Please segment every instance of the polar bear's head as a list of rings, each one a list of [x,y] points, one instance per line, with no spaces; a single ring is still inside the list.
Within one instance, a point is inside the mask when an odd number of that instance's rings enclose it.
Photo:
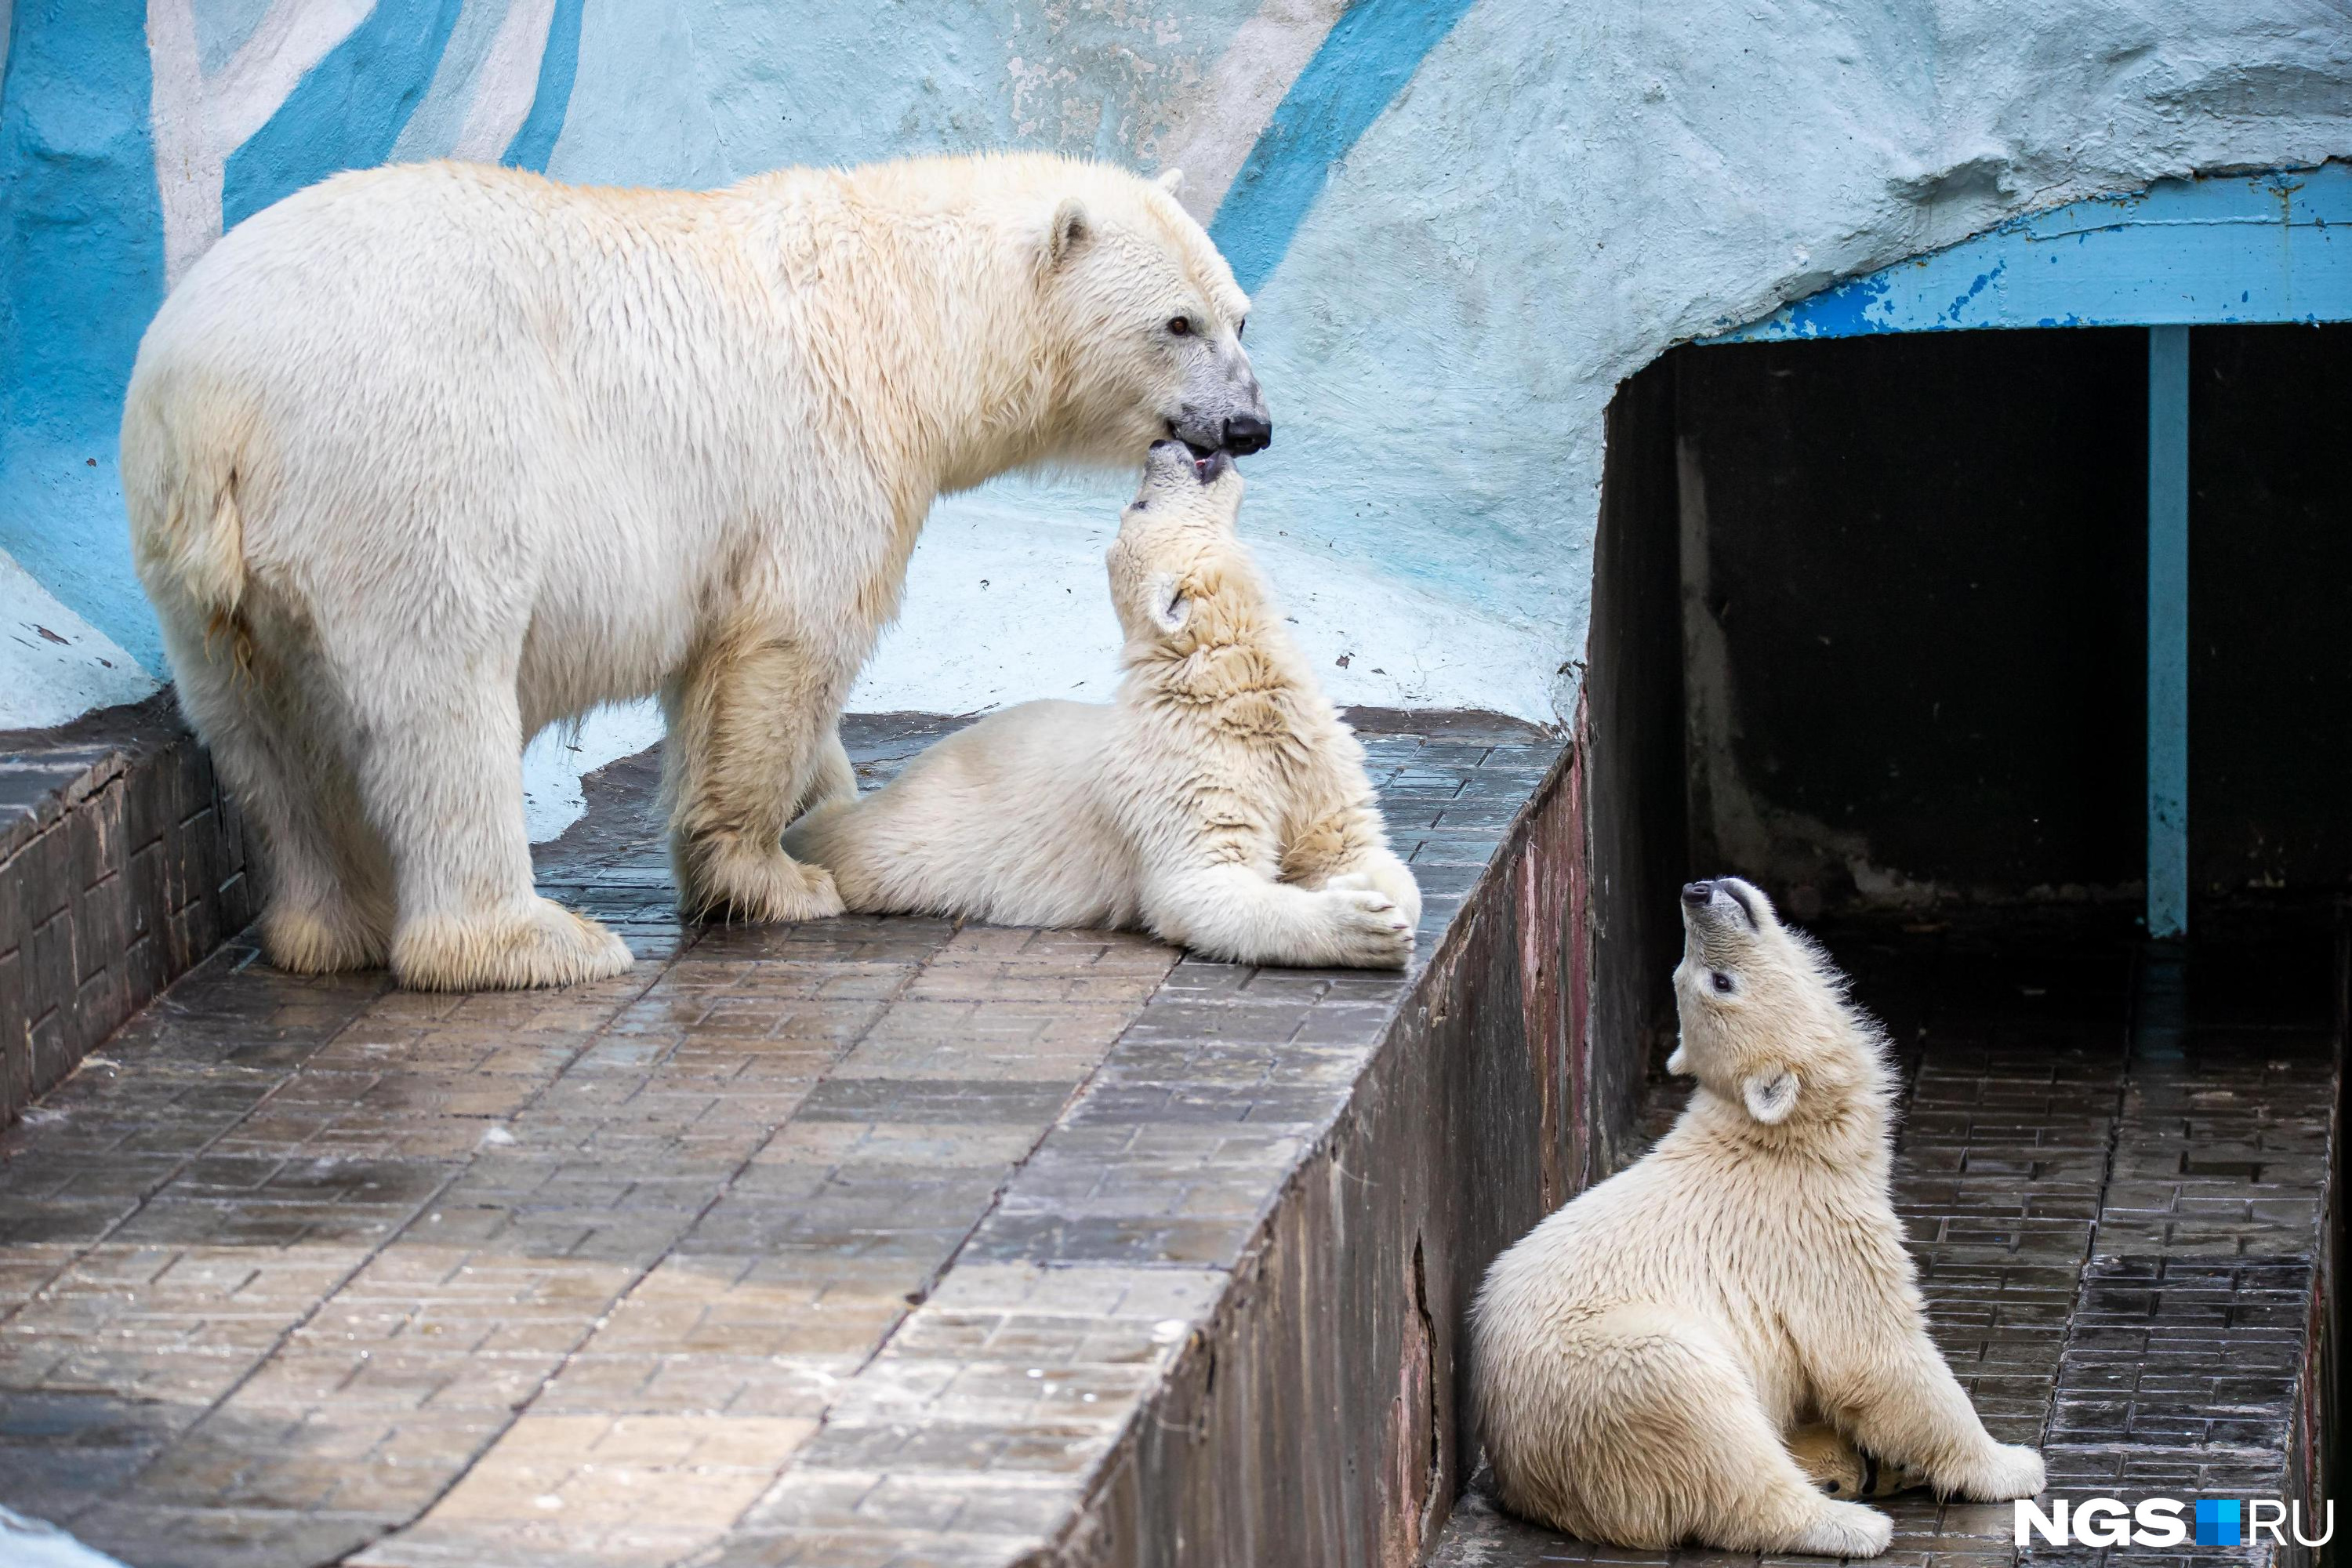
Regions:
[[[1692,882],[1681,890],[1686,947],[1675,974],[1681,1037],[1667,1068],[1696,1077],[1703,1086],[1764,1125],[1801,1124],[1841,1117],[1864,1095],[1885,1096],[1883,1042],[1876,1026],[1847,1002],[1845,982],[1815,942],[1780,922],[1769,900],[1749,882],[1728,877]]]
[[[1045,212],[1036,243],[1040,280],[1057,370],[1050,456],[1059,460],[1129,463],[1153,440],[1173,437],[1202,456],[1214,449],[1246,455],[1270,445],[1273,431],[1267,406],[1242,341],[1250,302],[1204,230],[1174,199],[1182,176],[1176,171],[1151,182],[1107,166],[1066,164],[1067,186]]]
[[[1197,457],[1180,440],[1163,439],[1150,447],[1139,491],[1122,514],[1120,530],[1108,558],[1113,603],[1130,647],[1141,645],[1188,655],[1209,629],[1205,624],[1233,588],[1252,582],[1247,560],[1234,531],[1244,486],[1231,458],[1221,449]]]

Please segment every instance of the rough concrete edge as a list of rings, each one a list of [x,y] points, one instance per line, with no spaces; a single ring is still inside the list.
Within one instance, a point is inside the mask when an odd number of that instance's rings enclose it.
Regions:
[[[88,819],[99,860],[97,882],[118,879],[135,902],[141,879],[126,874],[142,845],[131,842],[110,811],[149,773],[199,768],[209,784],[214,831],[225,824],[235,855],[241,883],[256,863],[243,826],[211,774],[200,743],[180,717],[173,693],[167,688],[138,701],[100,710],[52,729],[0,732],[0,767],[52,773],[56,781],[35,800],[18,806],[0,832],[0,922],[13,963],[0,998],[0,1127],[68,1077],[100,1041],[249,922],[251,897],[201,924],[192,942],[174,942],[173,878],[153,878],[154,907],[118,910],[117,936],[101,963],[84,965],[100,932],[80,929],[87,890],[69,885],[51,900],[35,900],[25,879],[40,875],[40,845],[51,835]],[[31,932],[26,916],[37,901],[62,904],[75,988],[66,994],[35,994],[25,952]],[[111,989],[112,1005],[93,1010],[83,992],[89,978],[118,963],[142,936],[156,939],[163,959],[151,972]],[[35,1026],[54,1013],[64,1014],[72,1027],[60,1060],[37,1071],[31,1037]],[[227,883],[197,893],[217,904]],[[189,820],[183,817],[162,829],[165,836]],[[67,846],[69,877],[78,858]]]
[[[1381,1037],[1344,1104],[1302,1150],[1288,1174],[1262,1209],[1249,1239],[1228,1268],[1224,1292],[1096,1466],[1072,1514],[1047,1541],[1017,1559],[1019,1568],[1092,1568],[1103,1564],[1223,1562],[1216,1541],[1148,1539],[1155,1488],[1146,1450],[1173,1435],[1202,1447],[1218,1415],[1213,1405],[1220,1362],[1247,1363],[1240,1344],[1282,1246],[1284,1224],[1311,1199],[1312,1176],[1347,1169],[1341,1150],[1372,1121],[1372,1104],[1389,1090],[1409,1040],[1401,1024],[1416,1016],[1426,1026],[1419,1042],[1438,1050],[1454,1042],[1441,1032],[1470,983],[1466,962],[1482,926],[1511,912],[1515,886],[1534,849],[1539,822],[1563,791],[1573,793],[1585,738],[1579,727],[1520,806],[1456,914],[1381,1026]],[[1412,1301],[1429,1356],[1431,1456],[1425,1500],[1404,1542],[1381,1536],[1378,1568],[1412,1568],[1437,1540],[1471,1468],[1453,1377],[1458,1311],[1436,1318],[1423,1297]],[[1360,729],[1414,717],[1405,710],[1350,709],[1342,716]],[[1282,1506],[1288,1476],[1260,1468],[1270,1502]],[[1589,830],[1581,801],[1571,801],[1569,820],[1579,836]],[[1541,1188],[1556,1153],[1542,1152],[1533,1184]],[[1384,1389],[1393,1381],[1375,1363],[1364,1382]],[[1374,1473],[1381,1455],[1354,1454],[1360,1471]],[[1511,721],[1531,733],[1559,739],[1559,730]],[[1413,1287],[1420,1289],[1424,1267],[1417,1237]],[[1559,1197],[1538,1192],[1536,1216]],[[1579,865],[1589,856],[1589,844],[1570,847]],[[1271,1448],[1289,1448],[1286,1434],[1273,1434]],[[1560,1018],[1564,1029],[1579,1030],[1584,1020]],[[1525,1014],[1529,998],[1509,999]]]
[[[21,809],[0,830],[0,866],[73,808],[117,781],[130,768],[188,735],[168,688],[139,701],[95,710],[68,724],[47,729],[0,731],[0,765],[18,770],[53,770],[67,776],[27,808]]]

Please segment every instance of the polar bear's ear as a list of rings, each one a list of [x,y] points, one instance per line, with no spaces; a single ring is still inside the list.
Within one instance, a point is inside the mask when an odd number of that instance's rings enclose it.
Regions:
[[[1181,629],[1188,621],[1192,606],[1190,598],[1185,596],[1176,575],[1169,572],[1153,574],[1147,585],[1148,606],[1154,623],[1162,633],[1171,635]]]
[[[1753,1075],[1744,1079],[1741,1086],[1743,1100],[1751,1116],[1759,1122],[1769,1125],[1783,1122],[1795,1109],[1801,1082],[1793,1072],[1785,1069],[1778,1072]]]
[[[1665,1062],[1665,1070],[1671,1075],[1686,1075],[1690,1070],[1685,1045],[1678,1038],[1675,1048]]]
[[[1076,196],[1064,198],[1054,213],[1046,240],[1046,258],[1049,268],[1060,268],[1088,237],[1089,221],[1084,203]]]
[[[1181,197],[1186,182],[1183,171],[1180,168],[1171,168],[1164,171],[1157,176],[1154,183],[1165,193],[1171,197]]]

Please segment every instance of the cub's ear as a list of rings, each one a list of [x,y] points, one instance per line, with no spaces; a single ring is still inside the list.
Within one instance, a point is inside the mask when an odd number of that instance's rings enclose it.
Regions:
[[[1759,1122],[1771,1125],[1784,1121],[1795,1109],[1800,1090],[1800,1081],[1795,1072],[1784,1070],[1753,1075],[1744,1079],[1741,1086],[1743,1100],[1751,1116]]]
[[[1665,1062],[1665,1070],[1672,1075],[1685,1075],[1691,1071],[1685,1044],[1678,1038],[1675,1048]]]
[[[1175,634],[1188,623],[1192,606],[1191,599],[1185,595],[1176,574],[1160,572],[1151,577],[1147,585],[1147,604],[1154,624],[1164,634]]]
[[[1088,238],[1090,231],[1089,218],[1084,204],[1078,197],[1064,198],[1054,213],[1046,237],[1045,257],[1048,267],[1056,268],[1064,265]]]
[[[1154,183],[1164,192],[1171,197],[1181,197],[1186,185],[1184,172],[1180,168],[1171,168],[1159,174]]]

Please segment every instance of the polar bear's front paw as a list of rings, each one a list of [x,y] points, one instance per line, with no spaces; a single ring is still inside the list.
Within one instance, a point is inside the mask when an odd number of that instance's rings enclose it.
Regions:
[[[1326,903],[1333,952],[1329,962],[1347,967],[1404,968],[1409,964],[1414,950],[1413,929],[1395,903],[1383,893],[1363,887],[1348,885],[1359,873],[1346,878],[1336,878],[1317,896]]]
[[[795,861],[778,847],[750,848],[737,840],[706,840],[687,859],[689,870],[681,891],[681,907],[690,917],[758,922],[787,922],[829,918],[844,914],[845,906],[831,873],[824,868]]]
[[[1790,1543],[1789,1551],[1846,1559],[1871,1559],[1885,1552],[1892,1541],[1893,1524],[1887,1515],[1856,1503],[1823,1501],[1820,1514]]]
[[[390,963],[400,983],[414,989],[456,991],[561,986],[611,977],[627,971],[635,961],[625,943],[609,930],[548,900],[533,897],[517,905],[506,905],[480,914],[424,916],[404,922],[394,935]]]
[[[1394,903],[1409,924],[1418,926],[1422,898],[1417,881],[1408,867],[1391,854],[1381,853],[1365,862],[1359,869],[1332,877],[1325,885],[1329,888],[1368,889],[1379,892]]]
[[[1945,1490],[1971,1500],[1988,1502],[2011,1500],[2037,1496],[2047,1486],[2043,1459],[2034,1449],[2021,1446],[2000,1445],[1948,1476],[1937,1478]]]

